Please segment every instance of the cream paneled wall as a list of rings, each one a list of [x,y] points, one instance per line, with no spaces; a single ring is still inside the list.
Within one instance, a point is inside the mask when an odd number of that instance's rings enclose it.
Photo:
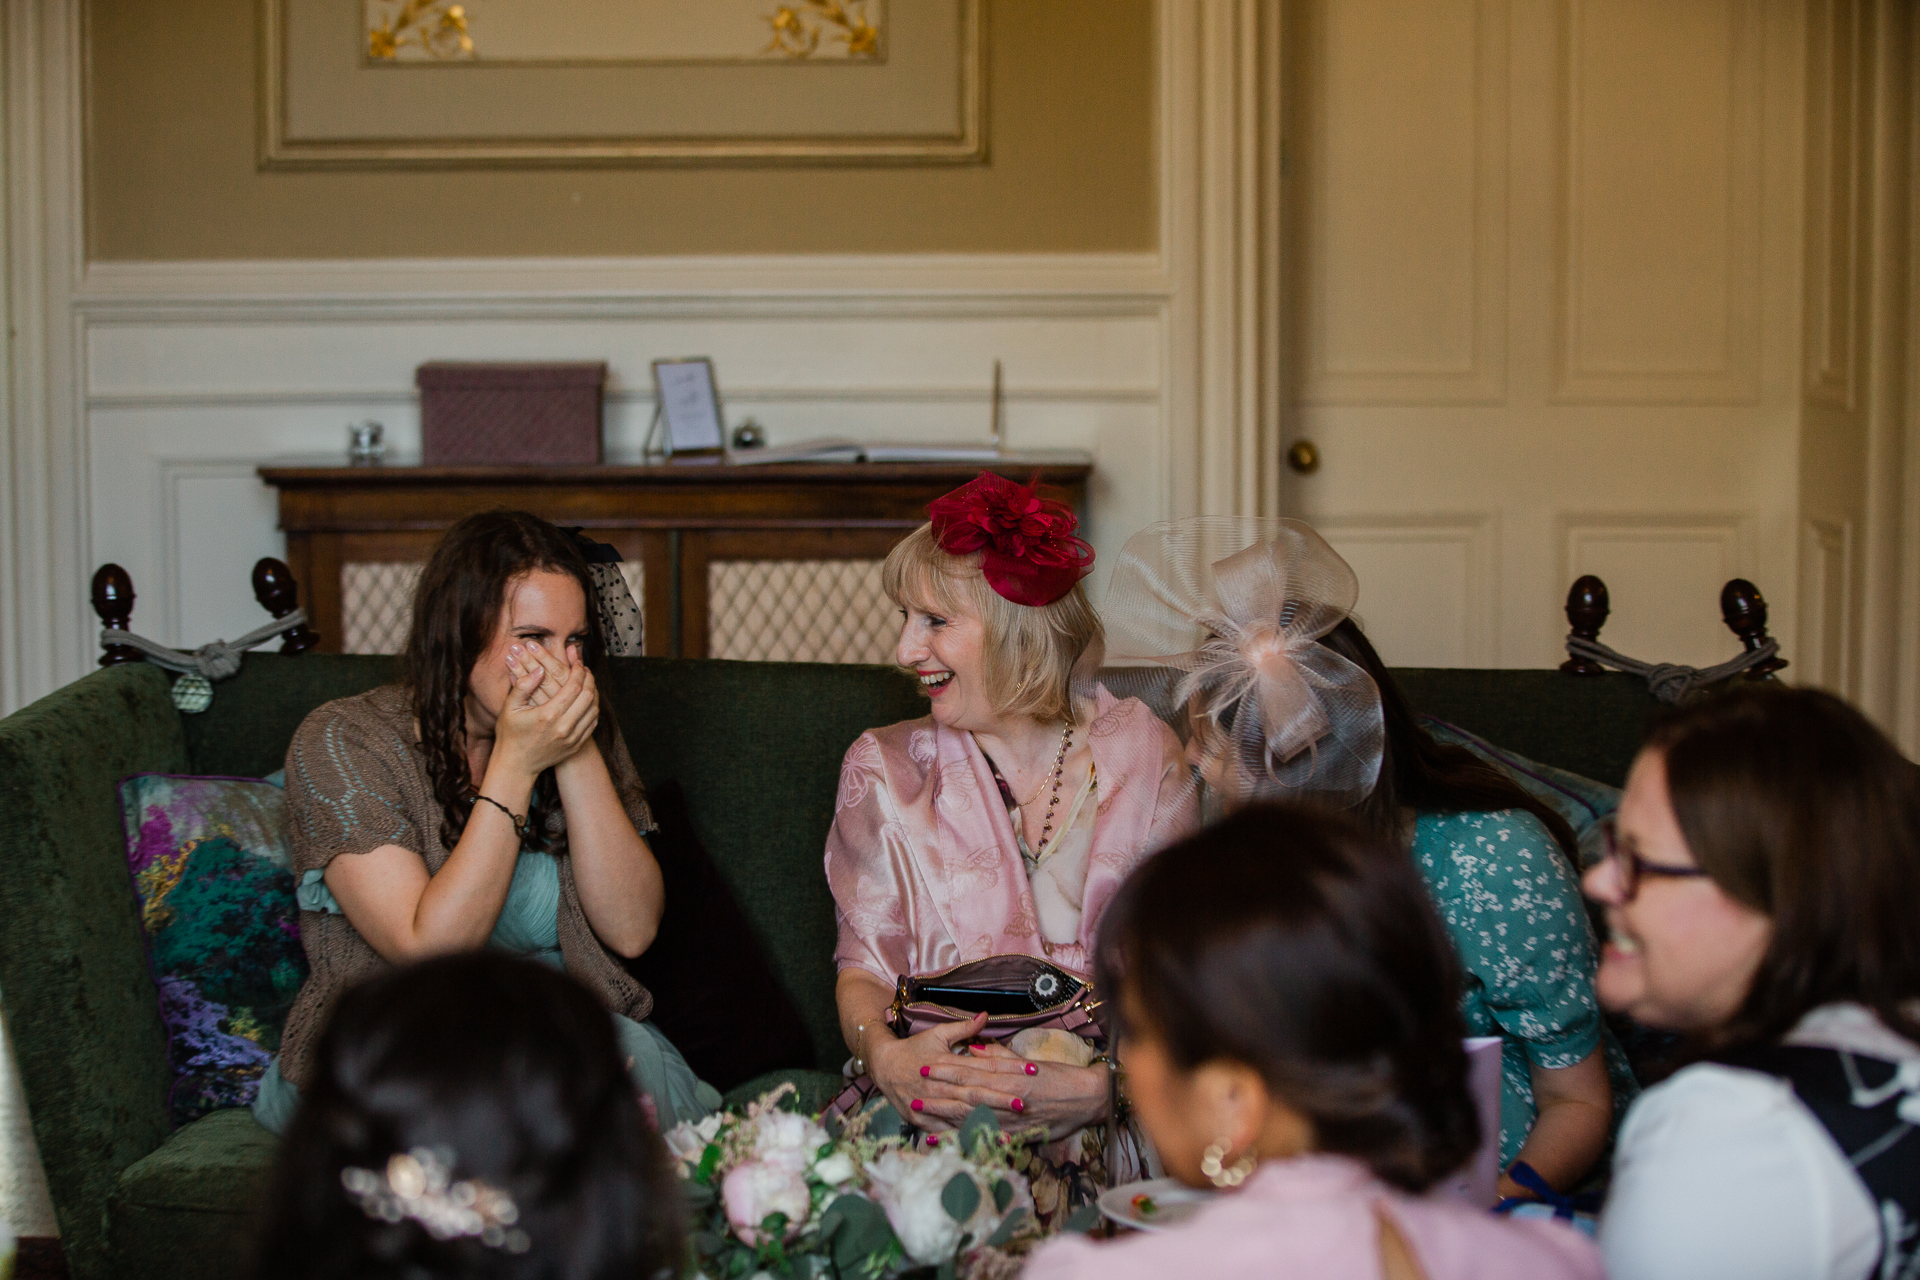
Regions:
[[[1109,556],[1132,530],[1169,514],[1163,403],[1165,283],[1152,257],[972,263],[975,286],[943,289],[940,264],[872,261],[806,265],[807,282],[774,292],[764,283],[779,264],[711,263],[706,273],[685,264],[670,289],[658,264],[603,264],[595,296],[564,292],[564,279],[581,265],[419,263],[393,266],[93,266],[79,310],[85,326],[85,398],[93,559],[121,562],[143,593],[135,624],[160,639],[194,643],[247,630],[261,619],[246,584],[253,559],[278,552],[273,496],[252,473],[259,459],[292,454],[342,454],[348,421],[380,419],[396,452],[418,451],[418,408],[411,389],[414,366],[428,359],[604,359],[611,365],[606,434],[610,454],[638,454],[652,411],[647,364],[656,357],[697,353],[714,357],[730,419],[757,417],[776,444],[828,433],[889,440],[985,440],[993,360],[1006,366],[1008,442],[1019,448],[1086,448],[1096,456],[1088,536]]]
[[[1717,616],[1718,588],[1731,575],[1755,578],[1784,620],[1794,616],[1798,543],[1793,456],[1797,430],[1802,26],[1792,0],[1560,0],[1556,3],[1456,0],[1410,7],[1390,0],[1295,0],[1287,6],[1288,172],[1284,220],[1288,265],[1289,435],[1314,440],[1324,461],[1318,474],[1288,479],[1285,502],[1322,526],[1361,572],[1361,612],[1393,663],[1544,666],[1561,658],[1562,602],[1572,577],[1596,571],[1609,583],[1616,612],[1604,638],[1637,656],[1705,665],[1738,650]]]

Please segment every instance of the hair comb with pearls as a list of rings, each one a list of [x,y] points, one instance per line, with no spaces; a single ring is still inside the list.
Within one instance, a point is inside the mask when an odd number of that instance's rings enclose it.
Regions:
[[[369,1218],[395,1224],[408,1220],[419,1223],[435,1240],[478,1238],[482,1244],[516,1254],[526,1252],[531,1242],[525,1232],[517,1228],[518,1209],[510,1195],[478,1179],[451,1180],[453,1153],[447,1148],[417,1147],[390,1157],[383,1172],[351,1166],[341,1170],[342,1187]]]

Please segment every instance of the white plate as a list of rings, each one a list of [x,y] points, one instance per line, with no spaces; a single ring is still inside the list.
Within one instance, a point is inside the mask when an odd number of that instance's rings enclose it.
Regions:
[[[1181,1224],[1190,1218],[1214,1193],[1191,1188],[1170,1177],[1129,1183],[1104,1191],[1098,1199],[1099,1208],[1108,1218],[1121,1225],[1148,1231],[1155,1231]],[[1144,1196],[1152,1202],[1155,1210],[1149,1214],[1142,1213],[1135,1200]]]

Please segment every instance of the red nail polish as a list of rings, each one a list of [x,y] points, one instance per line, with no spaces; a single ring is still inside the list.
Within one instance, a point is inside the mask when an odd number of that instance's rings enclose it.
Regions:
[[[922,1078],[930,1078],[930,1065],[922,1065],[919,1072]]]
[[[1030,1062],[1024,1066],[1025,1073],[1030,1076],[1037,1076],[1038,1069],[1037,1064]]]
[[[1024,1100],[1016,1096],[1012,1101],[1012,1110],[1017,1113],[1024,1113]]]
[[[933,1147],[938,1145],[938,1139],[936,1135],[929,1133],[926,1137],[926,1146]]]
[[[911,1109],[916,1112],[924,1111],[924,1105],[923,1100],[917,1098],[912,1100],[911,1104]]]

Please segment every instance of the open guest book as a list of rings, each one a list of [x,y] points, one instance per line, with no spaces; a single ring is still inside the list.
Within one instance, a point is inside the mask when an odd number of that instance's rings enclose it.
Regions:
[[[838,437],[823,437],[781,446],[728,450],[727,461],[733,465],[763,465],[781,463],[802,463],[991,462],[1002,456],[1000,450],[992,444],[972,445],[860,442]]]

